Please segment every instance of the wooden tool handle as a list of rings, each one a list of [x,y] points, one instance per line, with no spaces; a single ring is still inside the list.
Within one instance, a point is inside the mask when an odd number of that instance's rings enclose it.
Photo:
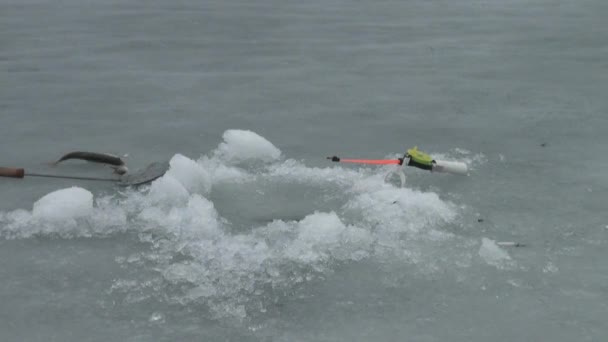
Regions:
[[[25,174],[25,172],[23,168],[14,168],[0,167],[0,177],[2,177],[23,178]]]

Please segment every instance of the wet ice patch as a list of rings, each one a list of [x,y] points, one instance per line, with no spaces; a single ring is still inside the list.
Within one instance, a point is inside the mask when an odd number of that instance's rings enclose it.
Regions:
[[[282,152],[266,139],[251,131],[247,130],[227,130],[223,135],[224,142],[220,143],[215,152],[215,156],[219,157],[226,162],[237,163],[249,160],[259,160],[267,162],[273,161],[279,159]]]
[[[190,159],[180,154],[176,154],[170,161],[170,168],[167,172],[167,175],[171,176],[179,182],[188,192],[206,194],[210,192],[211,188],[211,179],[207,170],[193,160]]]
[[[148,193],[144,200],[151,205],[162,205],[171,206],[180,205],[186,203],[189,198],[190,194],[186,188],[175,177],[170,174],[167,174],[162,177],[152,182]]]
[[[63,189],[52,192],[44,196],[34,203],[32,213],[34,217],[44,220],[63,221],[86,216],[91,212],[93,205],[93,196],[91,192],[82,188],[76,187]]]
[[[210,176],[212,184],[227,183],[241,183],[254,180],[255,176],[247,170],[236,166],[226,165],[223,161],[213,157],[203,156],[196,162],[207,171]]]
[[[366,176],[365,171],[348,168],[344,168],[340,166],[335,166],[324,168],[308,167],[301,162],[291,159],[289,159],[281,163],[274,164],[269,167],[268,173],[264,176],[271,179],[291,182],[304,183],[314,185],[329,183],[342,186],[352,186],[355,182],[359,181]]]
[[[161,324],[165,323],[165,315],[161,312],[153,312],[149,318],[148,321],[151,323],[157,324]]]
[[[217,148],[208,155],[202,156],[197,162],[209,175],[212,183],[231,182],[242,182],[254,180],[256,176],[243,166],[252,165],[258,166],[277,161],[281,156],[281,151],[266,139],[253,132],[246,130],[227,130],[223,135],[224,142],[220,143]]]
[[[164,176],[152,182],[146,200],[151,205],[178,205],[185,204],[192,193],[206,194],[210,192],[212,183],[210,174],[198,163],[180,154],[176,154],[170,161],[170,168]]]
[[[85,189],[67,191],[57,198],[70,197],[63,204],[49,199],[38,201],[33,211],[23,210],[0,214],[0,233],[5,236],[12,234],[25,238],[34,234],[59,234],[66,237],[106,235],[129,230],[148,247],[139,254],[116,258],[121,266],[146,269],[134,279],[118,279],[112,287],[111,292],[125,294],[125,304],[131,304],[152,298],[178,305],[204,305],[214,317],[235,317],[241,319],[267,310],[282,293],[289,293],[306,282],[323,277],[345,263],[369,259],[380,265],[393,264],[399,268],[406,262],[430,272],[451,266],[468,265],[469,261],[463,251],[474,255],[472,246],[442,228],[457,218],[457,208],[434,193],[396,187],[383,181],[387,169],[369,167],[349,168],[335,165],[325,168],[311,168],[296,160],[280,161],[281,151],[265,139],[251,131],[229,130],[224,133],[224,141],[213,151],[196,162],[179,154],[172,158],[169,171],[149,186],[136,190],[127,190],[119,196],[96,199]],[[281,189],[275,193],[286,194],[286,200],[301,199],[303,195],[289,189],[306,189],[314,198],[297,207],[305,209],[300,220],[267,219],[261,227],[258,221],[234,234],[229,220],[219,215],[216,205],[233,205],[232,200],[214,203],[206,197],[219,182],[251,182],[246,188],[263,193],[261,186]],[[235,192],[235,199],[243,195],[243,187],[236,186],[228,190]],[[285,208],[279,203],[275,212],[279,216]],[[153,314],[150,321],[163,321]],[[328,195],[332,200],[317,200]],[[265,196],[256,196],[255,200],[263,200]],[[59,217],[60,224],[52,223]]]
[[[543,273],[557,273],[559,270],[559,268],[553,263],[552,262],[548,262],[543,269]]]
[[[219,234],[221,234],[218,218],[218,214],[212,202],[197,194],[188,198],[187,202],[182,206],[174,206],[170,207],[158,206],[150,206],[146,207],[139,213],[138,218],[144,225],[148,229],[155,227],[159,229],[162,234],[176,236],[177,239],[183,239],[185,243],[194,238],[207,238],[212,239]]]
[[[494,240],[482,238],[482,242],[480,247],[478,253],[482,260],[489,265],[493,266],[500,269],[508,268],[513,266],[514,264],[511,258],[507,252],[502,249],[496,244]]]
[[[454,208],[448,203],[441,200],[436,193],[425,193],[405,188],[397,188],[385,185],[379,190],[371,191],[371,186],[357,187],[357,191],[363,191],[350,199],[344,207],[348,216],[370,225],[375,226],[380,230],[388,232],[404,232],[417,233],[429,226],[437,226],[452,220],[457,216]]]
[[[263,300],[269,289],[280,291],[289,289],[314,278],[333,268],[336,263],[342,261],[356,261],[370,256],[373,239],[369,232],[351,225],[345,225],[337,215],[337,213],[314,213],[298,222],[275,221],[263,227],[257,228],[248,234],[230,235],[220,229],[211,231],[206,234],[192,234],[186,235],[172,234],[164,236],[174,247],[163,249],[157,249],[156,253],[168,253],[160,260],[170,260],[172,256],[178,253],[187,257],[186,261],[169,262],[159,266],[163,277],[169,286],[178,286],[186,289],[172,294],[170,301],[184,304],[189,303],[205,303],[215,317],[245,318],[251,312],[263,311],[268,304]],[[190,224],[191,220],[183,218],[196,213],[181,212],[182,221],[174,221],[166,227],[188,227],[199,230],[204,226],[213,225],[208,222],[201,224]],[[219,228],[223,224],[218,221]]]
[[[22,210],[17,210],[4,214],[0,219],[0,236],[7,238],[27,238],[38,235],[58,235],[66,238],[79,237],[88,237],[98,235],[108,235],[125,229],[127,217],[124,211],[106,199],[100,199],[98,206],[94,206],[93,194],[84,188],[72,187],[52,192],[44,196],[34,203],[32,211]]]
[[[359,260],[368,256],[374,240],[369,232],[365,230],[352,225],[345,225],[335,213],[317,213],[310,215],[298,222],[296,227],[297,235],[287,246],[285,253],[287,259],[319,267],[325,262],[331,261],[331,259],[340,260]]]

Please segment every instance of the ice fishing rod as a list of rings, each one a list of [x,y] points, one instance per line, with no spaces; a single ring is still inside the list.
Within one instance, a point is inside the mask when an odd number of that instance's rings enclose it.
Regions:
[[[84,177],[82,176],[71,176],[63,175],[49,174],[33,173],[27,172],[22,168],[16,168],[0,167],[0,177],[20,178],[24,178],[25,176],[32,177],[60,178],[63,179],[89,180],[98,181],[106,181],[119,182],[121,179],[113,178]]]
[[[461,162],[436,160],[427,154],[415,148],[408,149],[403,158],[393,159],[344,159],[336,156],[326,157],[333,162],[352,163],[379,165],[405,165],[433,172],[441,172],[462,175],[467,175],[468,169],[466,164]]]

